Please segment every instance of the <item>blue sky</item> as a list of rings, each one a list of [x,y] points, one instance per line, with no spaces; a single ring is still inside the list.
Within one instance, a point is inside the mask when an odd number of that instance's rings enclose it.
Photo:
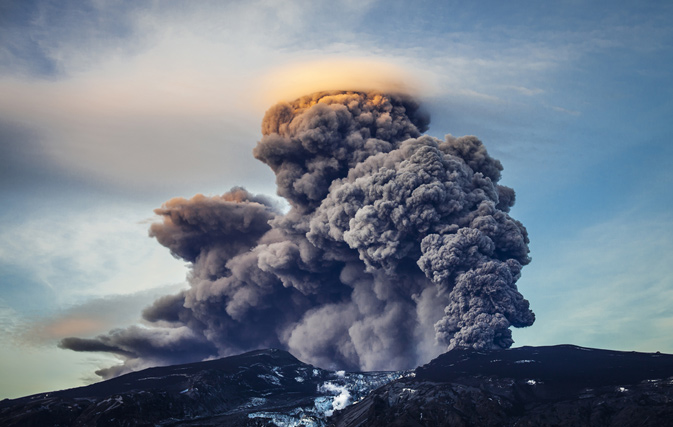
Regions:
[[[673,7],[665,2],[557,2],[347,1],[318,2],[298,1],[160,2],[5,1],[0,6],[0,220],[0,370],[2,398],[76,386],[92,380],[92,371],[110,363],[111,356],[74,353],[55,347],[62,336],[91,336],[140,321],[140,310],[156,298],[185,286],[186,267],[146,234],[155,209],[171,197],[220,194],[239,184],[256,193],[275,194],[274,175],[252,155],[265,109],[278,100],[353,82],[375,86],[385,80],[400,82],[415,92],[432,116],[431,136],[476,134],[504,167],[502,182],[517,191],[517,202],[511,214],[529,229],[532,263],[524,268],[518,285],[538,317],[533,327],[514,331],[515,345],[575,344],[594,347],[673,353],[673,174],[671,170],[673,98]]]

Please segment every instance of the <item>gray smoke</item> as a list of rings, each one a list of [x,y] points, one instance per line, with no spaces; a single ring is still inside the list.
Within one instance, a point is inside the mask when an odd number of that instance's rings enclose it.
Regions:
[[[284,347],[303,360],[321,367],[372,370],[411,368],[450,348],[467,347],[482,349],[505,348],[512,345],[510,326],[523,327],[534,323],[534,315],[516,285],[522,266],[530,262],[525,227],[507,214],[515,199],[513,189],[498,184],[502,168],[476,137],[448,137],[443,141],[423,134],[430,120],[413,98],[370,92],[321,92],[272,107],[264,116],[261,139],[253,154],[274,170],[279,194],[289,201],[291,209],[283,215],[269,200],[236,187],[222,196],[171,200],[155,211],[164,221],[153,224],[149,232],[175,256],[190,262],[189,290],[161,298],[142,313],[150,327],[120,329],[92,339],[68,338],[60,346],[78,351],[106,351],[124,358],[124,366],[98,372],[105,377],[143,366],[183,362],[234,354],[262,347]]]

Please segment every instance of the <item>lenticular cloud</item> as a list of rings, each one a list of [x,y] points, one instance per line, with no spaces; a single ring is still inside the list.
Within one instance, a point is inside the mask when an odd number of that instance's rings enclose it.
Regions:
[[[153,224],[149,233],[176,256],[191,263],[188,290],[161,298],[142,313],[149,326],[119,329],[93,339],[66,338],[60,346],[78,351],[106,351],[122,356],[125,365],[97,372],[106,378],[139,367],[219,357],[263,347],[284,347],[304,361],[328,368],[375,370],[410,368],[452,348],[495,349],[512,345],[510,327],[530,326],[535,316],[515,285],[523,266],[530,262],[526,228],[507,214],[514,201],[514,190],[499,184],[501,163],[489,156],[481,141],[471,136],[440,140],[423,134],[430,120],[411,97],[369,92],[321,92],[269,108],[262,123],[263,136],[252,153],[275,172],[278,192],[292,207],[282,214],[270,199],[236,188],[221,196],[172,199],[155,211],[163,221]]]

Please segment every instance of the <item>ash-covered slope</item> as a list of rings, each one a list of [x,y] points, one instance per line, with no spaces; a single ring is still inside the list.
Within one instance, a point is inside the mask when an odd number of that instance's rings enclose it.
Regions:
[[[372,426],[638,426],[673,426],[673,355],[599,350],[567,345],[547,347],[528,347],[484,352],[457,349],[442,355],[428,364],[417,369],[415,376],[401,379],[379,388],[362,401],[334,415],[330,425],[341,427]]]
[[[403,372],[348,373],[323,370],[301,362],[287,352],[273,349],[256,351],[211,361],[146,369],[88,386],[36,395],[0,402],[0,426],[129,426],[180,425],[267,426],[274,422],[290,425],[323,426],[327,416],[355,400],[363,398],[373,389],[401,377]]]

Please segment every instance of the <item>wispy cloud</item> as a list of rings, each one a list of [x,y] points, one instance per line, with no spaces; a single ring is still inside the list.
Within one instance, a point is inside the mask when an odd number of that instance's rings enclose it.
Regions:
[[[71,304],[84,296],[90,297],[111,294],[127,294],[171,283],[181,283],[184,279],[186,270],[183,263],[172,258],[168,252],[147,236],[148,225],[138,222],[150,216],[108,207],[102,207],[97,209],[89,209],[63,217],[56,214],[49,216],[35,214],[22,219],[4,223],[0,228],[0,261],[5,271],[12,271],[19,283],[12,281],[0,282],[8,303],[7,295],[21,289],[27,293],[41,293],[45,290],[31,288],[30,283],[42,284],[53,295],[52,308],[62,304]]]
[[[573,116],[578,116],[582,113],[581,112],[573,110],[571,110],[556,106],[551,106],[550,108],[555,111]]]
[[[33,137],[48,161],[70,176],[132,191],[164,189],[213,188],[219,182],[225,189],[244,182],[256,191],[273,192],[271,172],[248,154],[259,137],[258,126],[271,93],[283,96],[296,92],[270,89],[293,86],[299,77],[297,65],[311,61],[313,72],[301,74],[308,91],[327,85],[322,69],[339,61],[365,58],[373,64],[396,67],[405,84],[433,87],[431,91],[421,88],[421,93],[435,99],[460,98],[461,107],[443,103],[460,121],[469,122],[461,113],[484,111],[492,123],[520,120],[521,112],[539,106],[568,115],[580,114],[550,100],[562,73],[581,66],[580,58],[601,49],[611,49],[604,39],[631,48],[625,32],[613,25],[598,33],[595,27],[580,24],[573,30],[551,28],[533,36],[527,27],[493,26],[489,36],[475,29],[488,23],[489,16],[473,16],[431,32],[424,27],[442,19],[443,9],[410,24],[414,30],[408,37],[388,27],[367,25],[373,14],[393,13],[380,2],[337,2],[329,5],[299,0],[279,4],[264,0],[251,2],[208,2],[195,9],[178,2],[162,3],[162,7],[139,1],[119,8],[96,2],[64,5],[48,1],[7,9],[15,21],[23,25],[7,25],[2,36],[12,42],[3,49],[0,113]],[[27,72],[32,60],[35,72]]]
[[[539,88],[531,88],[520,86],[507,86],[506,88],[510,89],[527,96],[533,96],[543,94],[545,91]]]
[[[141,323],[141,311],[152,303],[160,296],[177,292],[185,286],[178,284],[161,286],[129,294],[119,295],[107,295],[103,297],[94,298],[58,311],[50,315],[33,318],[26,318],[13,311],[13,327],[7,330],[14,340],[21,345],[36,346],[44,345],[53,346],[61,339],[71,336],[91,337],[108,332],[112,329],[125,325],[131,325]]]

